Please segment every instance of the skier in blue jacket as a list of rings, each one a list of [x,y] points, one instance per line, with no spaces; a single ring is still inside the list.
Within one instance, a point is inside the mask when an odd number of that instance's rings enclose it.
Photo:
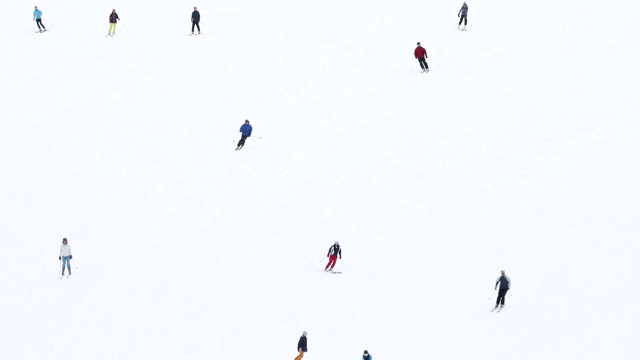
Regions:
[[[464,28],[460,30],[465,30],[466,30],[467,20],[468,6],[466,2],[464,2],[463,5],[459,11],[458,16],[460,18],[458,26],[459,30],[460,28],[460,26],[464,19]]]
[[[239,131],[241,132],[242,136],[237,145],[236,151],[240,149],[244,146],[246,138],[251,136],[252,131],[252,127],[249,123],[249,120],[245,120],[244,124],[241,127]]]
[[[42,16],[42,11],[37,8],[39,7],[36,6],[34,7],[33,20],[37,22],[36,23],[40,32],[46,31],[46,29],[43,23],[41,18]]]
[[[501,275],[496,281],[494,290],[498,289],[499,284],[499,289],[498,296],[496,300],[496,304],[494,309],[499,306],[504,307],[506,293],[510,290],[511,283],[510,278],[506,275],[504,270],[501,270]]]

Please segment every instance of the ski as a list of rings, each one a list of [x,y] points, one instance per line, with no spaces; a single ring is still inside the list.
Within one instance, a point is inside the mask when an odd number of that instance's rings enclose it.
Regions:
[[[47,30],[43,30],[41,31],[37,31],[34,33],[42,33],[47,32]]]
[[[329,273],[336,274],[340,274],[343,272],[339,271],[328,270],[327,272]]]
[[[240,146],[235,149],[237,152],[237,150],[241,150],[243,147],[244,146]]]

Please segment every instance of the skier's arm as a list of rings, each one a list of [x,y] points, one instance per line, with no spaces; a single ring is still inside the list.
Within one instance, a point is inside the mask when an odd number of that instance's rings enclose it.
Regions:
[[[463,8],[462,8],[459,10],[458,17],[460,17],[461,12]]]
[[[339,257],[341,260],[341,248],[338,252],[339,253]]]

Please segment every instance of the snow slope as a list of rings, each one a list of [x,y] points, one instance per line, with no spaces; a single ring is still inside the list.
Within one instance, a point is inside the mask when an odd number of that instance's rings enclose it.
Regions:
[[[0,26],[0,212],[4,258],[0,273],[0,353],[3,359],[293,359],[301,331],[309,332],[309,359],[358,359],[366,348],[378,359],[638,359],[638,302],[640,190],[638,76],[638,3],[630,1],[469,1],[469,32],[455,28],[461,1],[297,0],[207,2],[193,5],[178,1],[45,1],[38,4],[49,32],[36,35],[29,2],[0,0],[4,20]],[[514,282],[504,311],[491,314],[493,283],[503,268]],[[69,238],[77,268],[71,278],[59,280],[58,248],[63,237]],[[342,244],[341,275],[324,274],[325,253],[335,240]],[[243,151],[233,152],[243,119],[250,119],[255,131]],[[429,53],[430,74],[422,74],[411,53],[419,40]],[[189,37],[191,8],[201,10],[203,36]],[[115,38],[106,38],[108,14],[115,6],[121,18]]]

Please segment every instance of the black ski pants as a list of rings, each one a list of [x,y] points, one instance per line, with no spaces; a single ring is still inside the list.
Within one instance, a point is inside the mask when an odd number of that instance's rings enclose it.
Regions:
[[[418,58],[418,60],[422,69],[424,70],[428,70],[429,68],[425,58]]]
[[[465,14],[466,15],[461,15],[460,18],[459,25],[461,25],[463,20],[464,20],[464,24],[466,27],[467,23],[467,15]]]
[[[40,31],[41,30],[46,29],[44,25],[43,24],[41,19],[36,19],[36,23]]]
[[[501,288],[498,293],[498,296],[496,302],[496,306],[500,305],[504,305],[505,301],[505,297],[507,292],[509,289],[503,289]]]
[[[243,135],[239,141],[237,145],[238,147],[243,146],[244,146],[246,138],[248,137]]]
[[[192,33],[194,32],[194,28],[197,27],[199,33],[200,31],[199,21],[197,22],[193,21],[195,22],[192,22]]]

